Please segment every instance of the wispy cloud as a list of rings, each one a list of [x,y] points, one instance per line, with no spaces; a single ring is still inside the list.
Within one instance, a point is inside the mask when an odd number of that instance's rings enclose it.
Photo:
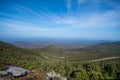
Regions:
[[[100,13],[97,13],[85,14],[73,16],[65,15],[66,16],[52,14],[41,12],[38,13],[33,10],[30,9],[30,11],[28,8],[24,8],[25,11],[28,12],[33,12],[29,14],[31,14],[31,16],[33,15],[36,17],[32,17],[34,18],[30,20],[28,19],[25,20],[27,22],[24,22],[24,18],[25,19],[24,17],[22,20],[21,16],[17,17],[16,17],[9,15],[5,14],[5,16],[9,16],[15,18],[12,20],[13,19],[8,20],[10,19],[5,20],[7,19],[2,19],[1,17],[1,21],[5,23],[4,25],[8,23],[17,24],[15,25],[19,24],[19,26],[26,25],[26,26],[23,27],[27,27],[28,24],[29,28],[31,25],[35,25],[33,27],[34,29],[36,25],[37,28],[36,29],[41,27],[42,28],[47,28],[49,27],[50,29],[49,25],[55,25],[55,24],[57,25],[58,23],[59,27],[57,28],[60,28],[64,26],[65,28],[65,26],[70,27],[75,27],[79,28],[83,27],[81,28],[88,27],[109,27],[120,26],[120,20],[119,18],[120,16],[118,11],[108,11]],[[43,25],[40,24],[44,23],[43,24],[45,23],[47,22],[48,26],[45,25],[47,24]],[[30,23],[30,21],[33,21],[33,23]],[[14,19],[16,18],[19,20]],[[18,26],[15,27],[18,28]],[[45,27],[43,26],[47,26]],[[32,30],[34,30],[33,28]],[[38,24],[35,24],[36,23]]]
[[[62,31],[65,29],[53,28],[46,28],[45,26],[41,26],[37,25],[37,26],[30,24],[29,24],[25,22],[18,21],[14,20],[3,20],[0,22],[1,26],[3,26],[7,28],[8,28],[9,31],[27,31],[25,32],[30,31],[51,31],[49,30],[58,31]]]
[[[71,1],[72,0],[67,0],[67,12],[69,15],[71,7],[72,6]]]
[[[76,0],[78,1],[78,5],[82,4],[87,1],[85,0]]]
[[[1,30],[2,30],[4,26],[4,30],[14,32],[14,31],[23,32],[30,32],[30,34],[34,33],[34,35],[40,35],[37,33],[42,33],[46,35],[52,35],[57,34],[62,36],[61,33],[66,34],[68,35],[66,36],[71,36],[72,34],[69,35],[71,29],[71,33],[73,29],[74,33],[73,36],[78,35],[76,34],[80,32],[80,28],[81,29],[85,30],[83,31],[84,35],[88,35],[84,33],[87,28],[101,28],[108,27],[106,28],[112,27],[116,27],[120,26],[120,12],[117,5],[117,9],[115,6],[111,9],[107,9],[100,12],[96,10],[96,11],[87,12],[81,11],[81,13],[78,9],[78,11],[72,10],[75,8],[81,9],[81,6],[88,1],[90,1],[90,3],[99,4],[99,2],[96,2],[96,3],[90,0],[75,0],[77,3],[77,5],[74,5],[72,0],[66,0],[66,4],[65,5],[67,8],[67,13],[69,14],[57,14],[48,10],[48,11],[40,9],[42,10],[40,10],[35,8],[31,8],[27,6],[23,5],[13,4],[14,5],[10,8],[13,9],[13,12],[7,13],[3,11],[0,12],[0,17],[1,15],[0,22],[0,27],[2,27]],[[85,4],[84,6],[90,7]],[[9,4],[8,7],[5,9],[9,9]],[[77,31],[77,32],[75,31],[76,29]],[[59,34],[57,33],[58,31],[59,33]],[[114,5],[109,5],[112,6]],[[11,9],[10,11],[12,11]],[[91,8],[92,10],[92,7]],[[42,37],[42,34],[41,35]]]
[[[120,17],[119,12],[117,11],[105,11],[107,12],[100,13],[96,13],[86,14],[74,16],[66,16],[62,17],[58,16],[54,16],[53,21],[58,24],[65,25],[67,25],[71,27],[79,27],[77,28],[82,27],[82,28],[87,27],[113,27],[120,26],[120,19],[117,17]]]

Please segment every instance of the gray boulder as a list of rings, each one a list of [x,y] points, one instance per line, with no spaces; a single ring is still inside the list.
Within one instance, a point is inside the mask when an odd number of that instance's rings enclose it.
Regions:
[[[4,76],[9,74],[8,73],[7,71],[0,71],[0,76]]]
[[[24,76],[28,74],[30,72],[28,70],[18,67],[11,67],[5,71],[7,71],[7,72],[11,74],[11,75],[15,77]]]

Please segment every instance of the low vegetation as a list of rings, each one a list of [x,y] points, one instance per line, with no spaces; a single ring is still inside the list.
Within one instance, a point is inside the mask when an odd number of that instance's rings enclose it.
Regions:
[[[1,72],[3,70],[9,65],[22,67],[31,71],[34,70],[35,70],[35,72],[23,77],[16,78],[10,77],[11,79],[18,80],[28,80],[26,79],[35,80],[46,80],[45,78],[45,74],[48,72],[54,71],[64,77],[65,77],[70,80],[97,80],[116,79],[120,79],[120,58],[106,60],[94,62],[85,62],[89,60],[101,58],[115,56],[120,56],[120,43],[109,43],[97,45],[91,47],[76,49],[63,49],[54,47],[50,47],[39,49],[27,49],[19,48],[10,44],[0,41],[0,68]],[[44,57],[47,56],[48,58]],[[59,80],[58,78],[57,80]]]

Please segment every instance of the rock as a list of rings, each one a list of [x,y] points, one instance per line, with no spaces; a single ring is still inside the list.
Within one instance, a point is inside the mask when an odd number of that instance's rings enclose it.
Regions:
[[[0,76],[4,76],[9,74],[8,73],[7,71],[0,71]]]
[[[11,67],[5,71],[9,72],[8,73],[12,74],[12,76],[16,77],[23,76],[27,75],[29,72],[29,71],[19,67]]]
[[[11,80],[11,79],[6,77],[2,77],[1,79],[0,77],[0,80]]]
[[[67,78],[63,77],[62,76],[61,80],[67,80]]]
[[[30,72],[34,73],[37,71],[33,70]]]
[[[67,78],[59,76],[61,75],[59,74],[58,74],[53,71],[51,72],[46,73],[46,79],[49,80],[54,80],[54,78],[60,78],[62,80],[67,80]]]

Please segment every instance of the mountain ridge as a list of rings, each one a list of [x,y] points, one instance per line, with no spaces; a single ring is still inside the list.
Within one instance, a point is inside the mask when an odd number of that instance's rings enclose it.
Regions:
[[[112,41],[98,40],[92,40],[94,41],[90,40],[78,40],[80,39],[71,40],[67,39],[69,40],[64,39],[66,40],[60,40],[54,39],[56,40],[48,40],[34,41],[17,41],[7,42],[10,43],[16,46],[23,48],[42,48],[50,46],[57,46],[63,48],[83,48],[89,46],[98,44],[108,42],[112,42]]]

